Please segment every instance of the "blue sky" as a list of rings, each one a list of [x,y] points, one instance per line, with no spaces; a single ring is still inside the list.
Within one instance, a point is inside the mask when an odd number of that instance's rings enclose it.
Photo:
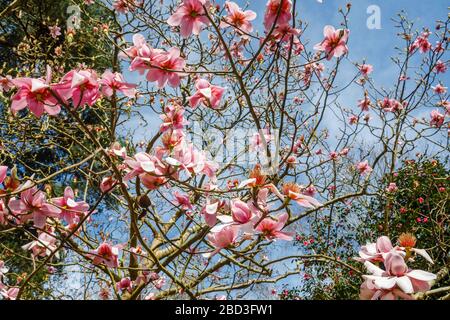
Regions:
[[[401,40],[396,36],[397,30],[392,19],[397,18],[397,14],[403,10],[411,20],[415,21],[415,27],[418,31],[427,26],[434,29],[436,19],[444,19],[447,15],[449,2],[445,0],[424,1],[420,0],[357,0],[353,1],[343,0],[324,0],[321,4],[316,0],[302,0],[297,2],[297,17],[308,23],[308,27],[301,41],[309,41],[307,48],[311,49],[314,44],[320,42],[323,38],[322,33],[323,27],[328,24],[338,27],[343,18],[338,12],[338,8],[344,8],[349,1],[353,4],[349,18],[349,27],[350,31],[349,44],[349,60],[360,63],[364,59],[374,66],[373,80],[380,86],[389,87],[397,78],[396,69],[390,58],[396,54],[394,47],[402,44]],[[262,33],[262,21],[267,0],[235,0],[242,8],[249,4],[247,8],[256,12],[258,16],[254,23],[255,29]],[[143,130],[138,130],[135,135],[135,142],[146,138],[158,129],[160,118],[150,112],[146,112],[144,116],[151,126]],[[373,4],[380,8],[381,18],[381,29],[367,29],[366,22],[369,16],[366,9]],[[343,102],[352,107],[361,96],[361,90],[357,88],[349,88]],[[126,78],[133,82],[138,82],[145,79],[135,73],[126,72],[129,65],[125,62],[124,71]],[[129,123],[128,128],[140,127],[137,119]],[[444,84],[448,84],[448,73],[441,76]],[[344,81],[346,74],[345,69],[342,73]],[[218,4],[223,4],[225,0],[219,0]],[[354,72],[348,73],[348,77],[353,76]]]

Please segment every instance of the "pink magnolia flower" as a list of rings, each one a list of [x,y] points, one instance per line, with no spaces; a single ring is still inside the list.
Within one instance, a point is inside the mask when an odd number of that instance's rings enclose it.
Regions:
[[[117,185],[118,182],[111,176],[108,176],[103,178],[100,184],[100,189],[103,193],[111,191],[115,185]]]
[[[137,5],[135,2],[135,0],[115,0],[113,4],[113,8],[118,12],[124,14],[130,11],[133,11],[135,6]]]
[[[226,226],[219,231],[210,233],[206,236],[209,242],[214,246],[215,250],[211,252],[203,254],[204,257],[210,258],[221,250],[229,247],[233,245],[236,241],[238,236],[239,230],[236,226]]]
[[[125,277],[127,278],[122,278],[118,283],[117,281],[116,285],[117,290],[124,291],[129,291],[127,292],[131,293],[133,288],[133,283],[130,279],[129,277]]]
[[[335,30],[333,26],[328,25],[324,27],[324,40],[320,43],[315,45],[313,49],[320,51],[324,51],[326,54],[327,60],[331,60],[332,57],[339,57],[348,52],[348,49],[346,43],[348,39],[349,30],[345,29],[339,29]]]
[[[195,85],[197,92],[193,96],[189,97],[189,102],[191,107],[196,108],[200,102],[201,103],[214,109],[218,107],[225,90],[225,88],[218,86],[213,85],[208,82],[209,81],[202,79],[197,80]]]
[[[12,87],[13,89],[14,85],[12,81],[12,77],[9,75],[4,76],[6,77],[0,76],[0,92],[8,92]]]
[[[203,150],[201,151],[197,150],[192,143],[185,142],[178,146],[174,149],[172,157],[168,157],[164,160],[172,166],[177,167],[184,169],[187,174],[190,175],[194,174],[195,175],[202,173],[206,175],[211,178],[215,176],[215,173],[219,168],[218,164],[214,162],[207,159],[206,154]]]
[[[435,86],[432,86],[433,91],[437,94],[445,94],[447,91],[447,87],[442,86],[439,82],[439,84]]]
[[[235,2],[227,1],[225,3],[225,9],[227,10],[228,14],[220,24],[221,28],[226,28],[230,26],[236,27],[244,32],[249,33],[253,32],[253,27],[250,21],[254,20],[257,16],[255,12],[250,10],[243,11]]]
[[[363,64],[359,66],[358,67],[360,71],[363,76],[366,76],[373,72],[373,66],[369,64]]]
[[[422,53],[427,53],[432,47],[431,43],[429,42],[428,37],[430,33],[429,32],[425,32],[415,40],[411,46],[410,50],[411,52],[415,50],[415,49],[419,49],[419,52]]]
[[[366,97],[365,95],[364,99],[358,101],[358,105],[361,109],[361,111],[369,111],[369,107],[371,106],[371,102],[367,95]]]
[[[309,196],[302,193],[302,187],[297,184],[293,182],[289,182],[282,185],[282,190],[283,194],[287,196],[290,199],[296,202],[300,206],[313,209],[322,205],[319,201]],[[274,190],[281,199],[285,199],[279,192],[276,188]]]
[[[202,213],[206,222],[208,226],[212,227],[216,224],[217,220],[217,212],[219,208],[219,202],[218,200],[210,201],[208,198],[207,201],[201,211],[201,215]]]
[[[390,99],[386,97],[382,100],[384,101],[379,102],[380,105],[383,110],[389,112],[396,112],[404,109],[404,107],[406,104],[406,102],[403,104],[397,100],[395,99]]]
[[[51,229],[45,232],[40,232],[38,239],[31,242],[23,246],[22,245],[22,249],[27,250],[31,250],[34,257],[45,257],[51,255],[58,247],[56,243],[57,239],[55,238],[53,232],[55,231]],[[54,256],[58,257],[58,253]]]
[[[61,210],[53,205],[46,202],[46,196],[44,192],[37,189],[37,187],[33,187],[21,192],[20,199],[13,199],[9,201],[9,206],[12,210],[20,213],[22,222],[24,222],[31,218],[33,218],[34,226],[38,228],[42,228],[45,226],[47,217],[57,217],[61,214]]]
[[[121,92],[126,96],[131,98],[135,96],[136,93],[135,84],[128,83],[124,81],[123,75],[117,72],[113,74],[110,70],[106,70],[103,74],[101,79],[97,82],[102,85],[101,91],[105,96],[110,97],[112,96],[114,92]]]
[[[120,57],[123,58],[129,58],[133,60],[135,58],[139,56],[144,57],[150,58],[153,51],[147,43],[144,36],[140,34],[134,34],[132,38],[133,44],[134,45],[124,50],[125,54],[121,52]]]
[[[163,122],[160,126],[160,132],[164,132],[170,129],[174,130],[181,129],[190,123],[184,118],[184,113],[185,111],[182,106],[170,104],[170,105],[165,106],[164,110],[164,114],[160,115],[160,117]]]
[[[61,28],[59,26],[55,25],[56,26],[50,26],[48,27],[51,35],[55,40],[60,34],[61,36]]]
[[[284,24],[278,24],[274,30],[272,35],[274,40],[278,42],[290,42],[292,38],[292,43],[295,47],[301,45],[298,37],[300,34],[300,30],[292,27],[290,24],[286,23]],[[317,72],[320,76],[320,66],[317,70]],[[313,67],[317,67],[314,64]]]
[[[358,116],[354,115],[351,115],[348,119],[348,121],[350,125],[357,124],[359,119]]]
[[[40,118],[45,111],[50,115],[57,115],[60,111],[60,107],[56,99],[53,95],[50,89],[51,72],[48,67],[46,80],[41,79],[23,78],[17,78],[12,80],[13,83],[18,89],[17,93],[12,97],[11,109],[14,114],[28,106],[29,110],[37,117]]]
[[[99,84],[96,72],[93,70],[73,70],[64,75],[59,84],[54,86],[58,94],[65,100],[72,98],[72,100],[74,107],[78,107],[87,104],[91,106],[95,103],[100,96],[99,93]]]
[[[377,299],[382,295],[387,295],[386,299],[394,299],[398,296],[394,290],[397,289],[406,294],[411,294],[417,292],[422,292],[430,289],[430,281],[436,279],[436,275],[422,270],[410,270],[405,263],[403,255],[392,250],[391,252],[387,253],[384,261],[385,271],[368,261],[364,263],[367,269],[372,275],[364,275],[363,278],[369,281],[376,291],[372,297],[372,299]]]
[[[363,262],[367,261],[374,262],[380,262],[384,261],[386,254],[393,251],[398,252],[404,255],[404,250],[409,250],[423,257],[429,262],[433,264],[433,261],[426,251],[423,249],[414,248],[415,242],[415,238],[413,245],[409,235],[407,238],[408,242],[404,240],[405,236],[406,235],[402,234],[399,239],[401,247],[396,246],[396,247],[393,246],[391,240],[386,236],[382,236],[377,239],[376,243],[369,243],[364,246],[362,246],[359,252],[359,257],[355,258],[356,261]]]
[[[432,110],[430,114],[431,120],[430,119],[430,124],[431,126],[440,127],[443,125],[445,119],[445,115],[440,113],[438,110]]]
[[[19,292],[19,288],[17,287],[11,287],[7,290],[0,290],[0,293],[5,299],[10,300],[16,300],[17,296]]]
[[[119,249],[122,249],[120,245],[113,246],[108,243],[104,242],[96,249],[91,252],[90,256],[93,260],[93,265],[99,265],[103,264],[108,267],[113,268],[118,267],[118,261]]]
[[[386,236],[382,236],[378,238],[376,243],[368,243],[364,246],[362,246],[359,252],[359,257],[354,259],[361,262],[369,261],[373,262],[380,261],[384,261],[383,253],[387,253],[394,249],[390,239]]]
[[[133,158],[129,157],[124,161],[127,166],[131,169],[128,173],[124,178],[125,181],[129,180],[143,173],[150,173],[154,172],[156,168],[155,161],[157,161],[156,157],[155,157],[143,152],[138,152]]]
[[[189,196],[187,195],[182,194],[176,191],[174,194],[176,201],[177,204],[184,210],[192,210],[193,208],[192,204],[191,204]]]
[[[250,150],[253,151],[259,150],[261,148],[265,148],[265,144],[268,144],[274,138],[272,134],[270,132],[268,128],[261,129],[262,132],[255,132],[252,137],[250,143]]]
[[[182,37],[185,38],[189,37],[192,34],[199,35],[202,29],[205,25],[209,25],[210,22],[205,14],[206,13],[204,7],[208,10],[210,4],[208,0],[183,0],[181,4],[174,13],[166,22],[171,26],[180,26],[180,32]]]
[[[287,240],[289,241],[293,239],[291,233],[281,231],[284,227],[288,219],[288,213],[284,213],[280,215],[275,219],[269,217],[265,218],[260,222],[256,228],[256,230],[265,236],[269,240],[279,239],[283,240]]]
[[[78,218],[84,216],[89,210],[89,206],[86,202],[82,201],[77,202],[73,199],[75,199],[74,193],[71,187],[66,187],[64,192],[64,196],[62,197],[52,199],[52,203],[62,210],[61,211],[60,218],[65,220],[69,224],[78,223]]]
[[[161,53],[156,55],[153,59],[154,64],[150,67],[146,77],[148,81],[153,82],[158,82],[158,88],[163,88],[168,82],[171,87],[177,87],[180,83],[181,79],[180,77],[182,73],[180,73],[185,67],[186,63],[184,59],[180,57],[180,50],[177,48],[172,48],[167,52]]]
[[[275,22],[275,20],[277,24],[288,24],[292,17],[291,10],[292,4],[291,0],[268,0],[264,17],[264,24],[266,32],[270,30]]]
[[[373,170],[368,163],[368,162],[366,159],[365,161],[359,162],[356,166],[357,169],[361,175],[363,175],[370,174],[372,171]]]
[[[112,143],[109,149],[107,149],[108,154],[112,155],[110,156],[115,156],[123,158],[125,158],[127,157],[127,153],[126,148],[121,145],[118,141]]]
[[[447,71],[447,67],[446,63],[442,62],[444,61],[438,60],[436,64],[434,70],[437,73],[445,73]]]
[[[218,225],[211,229],[212,232],[216,232],[227,226],[234,225],[239,227],[242,232],[249,233],[253,233],[253,227],[260,218],[254,214],[254,207],[244,202],[239,199],[235,199],[231,201],[231,216],[225,215],[220,215],[216,218],[223,223]]]

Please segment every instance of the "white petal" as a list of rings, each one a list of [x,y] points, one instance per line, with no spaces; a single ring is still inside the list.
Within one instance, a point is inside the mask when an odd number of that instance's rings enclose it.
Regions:
[[[434,264],[434,263],[430,256],[429,255],[426,251],[427,250],[421,249],[413,248],[410,250],[414,252],[419,255],[420,255],[426,259],[426,260],[432,264]]]
[[[378,288],[383,289],[391,289],[396,285],[397,279],[396,277],[379,277],[374,280],[374,283]]]
[[[372,263],[368,261],[367,260],[364,264],[364,265],[370,273],[371,273],[376,276],[382,276],[384,274],[384,270],[383,270]]]
[[[408,293],[413,293],[414,291],[411,281],[407,276],[404,276],[396,278],[396,282],[398,286],[403,292]]]
[[[431,281],[436,279],[437,277],[435,274],[421,270],[412,270],[407,273],[407,276],[418,280],[425,281]]]
[[[153,162],[151,161],[144,161],[146,162],[141,162],[141,166],[144,171],[149,172],[153,172],[155,170],[155,166]]]

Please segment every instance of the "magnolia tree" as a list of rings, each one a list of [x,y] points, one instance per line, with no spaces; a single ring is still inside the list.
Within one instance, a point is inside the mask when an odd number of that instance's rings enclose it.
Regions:
[[[450,287],[446,286],[449,240],[445,235],[421,249],[412,229],[396,238],[390,227],[397,214],[393,201],[400,162],[419,150],[429,158],[438,158],[448,150],[448,117],[450,107],[443,77],[447,69],[448,19],[418,29],[401,14],[396,21],[402,45],[392,60],[399,73],[389,87],[377,85],[371,76],[377,72],[368,61],[352,61],[348,23],[351,5],[339,10],[341,25],[324,25],[322,41],[313,44],[303,35],[308,26],[295,0],[268,0],[263,18],[241,3],[203,0],[159,1],[118,0],[111,3],[80,2],[71,25],[65,29],[56,22],[48,26],[51,38],[66,37],[57,53],[62,56],[68,41],[88,41],[77,36],[84,29],[99,36],[88,38],[93,44],[100,39],[109,43],[99,55],[110,58],[110,69],[96,69],[95,59],[69,68],[43,58],[37,63],[3,70],[0,83],[7,118],[19,131],[14,141],[2,138],[0,177],[0,233],[6,237],[19,229],[25,236],[19,238],[21,248],[0,247],[0,294],[6,299],[22,299],[38,273],[45,271],[59,285],[50,298],[155,299],[197,299],[270,298],[284,282],[301,283],[305,277],[299,277],[305,265],[329,265],[327,273],[319,276],[332,282],[338,272],[349,272],[363,299],[408,299],[432,297],[436,292],[449,299]],[[334,243],[332,239],[348,231],[344,226],[367,230],[371,199],[380,197],[385,200],[376,210],[382,221],[372,233]],[[22,141],[64,151],[54,156],[55,167],[40,169],[38,159],[17,147]],[[428,210],[440,213],[432,229],[444,235],[448,232],[448,191],[443,184],[442,197]],[[9,263],[15,255],[26,257],[32,272],[10,271]],[[105,22],[88,14],[91,5],[99,5],[114,17]],[[316,239],[312,236],[318,221],[329,222]],[[320,242],[317,252],[298,247],[298,242],[309,244]],[[27,130],[27,123],[38,124],[38,130]],[[434,248],[440,247],[439,262],[435,260]],[[421,258],[421,270],[410,267]],[[346,215],[335,214],[344,205]],[[145,127],[145,119],[150,113],[152,120]],[[351,215],[357,204],[359,215]],[[350,92],[353,105],[347,107]]]

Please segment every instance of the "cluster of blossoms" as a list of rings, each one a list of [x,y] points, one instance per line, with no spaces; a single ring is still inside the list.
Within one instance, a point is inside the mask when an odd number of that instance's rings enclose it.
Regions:
[[[131,98],[135,96],[135,89],[136,85],[125,82],[121,73],[114,73],[108,70],[104,72],[100,79],[94,70],[88,69],[72,70],[63,76],[58,83],[51,83],[52,74],[51,69],[47,66],[47,74],[45,79],[41,78],[37,78],[21,77],[8,80],[7,88],[17,88],[17,92],[12,97],[11,109],[14,114],[27,107],[38,118],[44,114],[55,115],[59,114],[61,110],[61,105],[68,105],[70,99],[74,108],[82,107],[86,105],[91,106],[99,99],[103,96],[110,97],[116,92],[120,92],[126,96]]]
[[[11,169],[11,173],[8,177],[8,167],[4,166],[0,166],[0,184],[4,185],[0,192],[0,225],[20,226],[32,222],[37,231],[37,237],[32,241],[22,246],[22,249],[29,251],[34,258],[52,256],[58,257],[57,249],[58,251],[57,239],[55,233],[55,226],[66,224],[62,227],[69,233],[85,218],[89,211],[89,205],[83,201],[75,201],[75,197],[74,192],[71,187],[66,187],[63,197],[48,199],[46,193],[40,190],[28,179],[25,183],[21,183],[17,176],[15,168]],[[19,291],[18,287],[7,287],[2,280],[4,275],[7,271],[3,261],[0,261],[0,294],[6,299],[15,299]],[[12,194],[19,194],[18,198],[9,196]]]
[[[3,184],[4,189],[0,190],[0,224],[23,225],[31,221],[34,227],[38,229],[38,236],[36,240],[24,246],[23,248],[32,251],[33,256],[48,256],[56,247],[56,239],[54,236],[54,229],[49,222],[50,217],[53,224],[60,222],[64,222],[68,231],[72,230],[81,220],[85,218],[89,211],[89,205],[83,201],[76,201],[74,192],[71,187],[66,187],[62,197],[47,199],[47,193],[38,189],[29,179],[25,183],[21,183],[16,174],[15,169],[11,169],[11,175],[7,176],[8,167],[4,166],[0,166],[0,184]],[[10,197],[10,194],[19,194],[18,198],[14,197]]]
[[[413,294],[419,292],[423,292],[429,290],[431,286],[431,281],[436,280],[436,275],[432,273],[421,270],[413,270],[409,269],[406,263],[413,260],[413,255],[418,254],[425,258],[428,262],[433,263],[432,259],[425,250],[416,248],[416,239],[413,234],[406,233],[401,235],[398,240],[399,246],[393,246],[389,238],[385,236],[378,238],[376,243],[370,243],[361,247],[357,261],[363,262],[366,268],[372,274],[362,276],[365,280],[361,286],[360,298],[365,300],[370,299],[375,300],[380,299],[384,300],[405,299],[414,299]],[[381,263],[384,269],[379,266]]]

